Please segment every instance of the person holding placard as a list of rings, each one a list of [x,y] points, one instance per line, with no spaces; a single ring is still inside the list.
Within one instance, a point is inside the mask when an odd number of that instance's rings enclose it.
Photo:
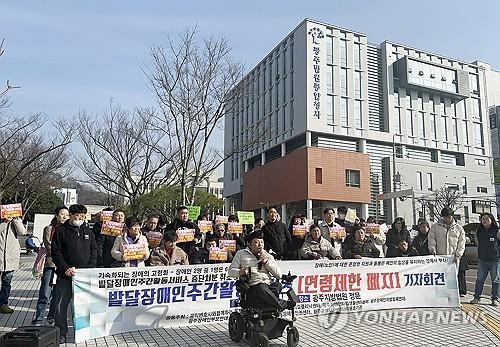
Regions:
[[[307,236],[301,249],[301,257],[305,259],[317,260],[322,259],[342,259],[340,254],[327,239],[323,238],[321,228],[316,224],[312,224],[309,229],[309,235]]]
[[[201,247],[202,241],[202,234],[197,224],[189,220],[189,209],[185,206],[179,206],[176,210],[177,214],[176,217],[172,223],[168,224],[165,228],[166,231],[186,229],[191,229],[195,231],[194,240],[186,242],[179,242],[179,246],[186,254],[190,254],[195,251],[195,247]]]
[[[101,231],[96,240],[97,248],[97,267],[111,267],[115,261],[111,254],[111,250],[113,249],[114,243],[118,235],[114,236],[105,234]],[[112,222],[119,223],[125,223],[125,212],[120,209],[116,209],[113,213],[112,218]]]
[[[102,223],[107,220],[112,220],[113,208],[111,207],[105,207],[99,214],[99,220],[95,222],[93,226],[93,230],[94,236],[97,242],[98,237],[101,232],[102,227]],[[111,217],[109,217],[109,214],[111,214]]]
[[[56,284],[57,290],[57,301],[55,319],[55,326],[59,327],[60,331],[60,343],[65,343],[68,330],[67,319],[67,309],[73,295],[72,284],[72,279],[79,268],[95,268],[97,259],[97,248],[93,233],[85,222],[87,211],[86,207],[82,205],[71,205],[69,208],[69,219],[62,225],[57,228],[52,241],[51,255],[56,267],[57,280]]]
[[[290,221],[289,231],[291,235],[292,243],[290,252],[291,254],[291,258],[296,260],[300,259],[300,250],[303,244],[306,237],[307,231],[307,226],[304,224],[300,215],[294,215]]]
[[[151,254],[150,262],[151,266],[160,266],[183,265],[189,265],[188,255],[179,247],[176,245],[178,238],[176,231],[172,230],[167,230],[164,235],[163,243],[158,248],[154,250]]]
[[[344,259],[359,259],[367,257],[372,258],[379,258],[380,252],[375,245],[374,241],[370,238],[366,237],[366,233],[363,227],[358,227],[354,233],[354,237],[348,238],[344,241],[343,246],[343,253]]]
[[[16,217],[2,216],[0,226],[0,274],[1,278],[0,297],[0,313],[5,314],[10,314],[14,312],[14,310],[8,306],[8,302],[11,289],[11,282],[13,277],[14,271],[19,268],[20,254],[20,246],[18,238],[19,235],[26,235],[26,230],[20,219]]]
[[[125,229],[123,234],[117,237],[113,246],[111,253],[113,257],[121,266],[128,267],[145,267],[145,260],[149,258],[150,253],[148,245],[148,241],[145,236],[141,234],[141,221],[133,217],[128,217],[125,222]],[[131,248],[135,248],[133,252]]]
[[[398,249],[399,241],[403,239],[409,244],[411,244],[411,239],[410,234],[406,227],[405,220],[401,217],[397,217],[392,224],[391,229],[387,232],[386,239],[386,247],[387,245],[386,257],[395,257]]]
[[[344,224],[342,225],[336,222],[336,214],[334,208],[330,207],[326,207],[323,212],[323,220],[319,222],[319,226],[321,230],[322,238],[330,242],[335,249],[340,253],[342,252],[342,244],[343,238],[339,237],[340,238],[331,239],[330,234],[330,228],[334,228],[343,227],[345,228],[345,215],[343,220]]]
[[[65,221],[69,218],[69,209],[65,206],[60,206],[55,209],[55,215],[50,225],[45,227],[43,233],[43,244],[46,251],[46,255],[43,273],[42,273],[40,286],[35,315],[31,323],[34,326],[42,325],[44,315],[49,301],[50,299],[50,304],[49,311],[47,315],[47,323],[53,324],[56,305],[56,289],[53,285],[53,281],[55,272],[55,266],[51,256],[51,246],[53,237],[55,232],[59,226],[63,225]]]
[[[245,236],[244,225],[241,225],[242,229],[241,233],[231,233],[232,237],[232,239],[236,241],[237,249],[237,250],[244,249],[246,246],[246,241]],[[239,223],[239,219],[237,215],[233,214],[228,216],[228,223]]]
[[[220,249],[218,246],[218,240],[215,235],[210,235],[210,234],[206,236],[205,243],[204,247],[193,254],[190,258],[190,264],[205,264],[224,263],[231,262],[233,258],[231,252],[227,251],[226,260],[210,260],[210,254],[211,250]]]

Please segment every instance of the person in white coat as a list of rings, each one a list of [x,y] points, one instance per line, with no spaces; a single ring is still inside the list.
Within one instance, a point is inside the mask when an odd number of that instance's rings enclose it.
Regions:
[[[455,264],[458,266],[465,250],[465,232],[463,228],[455,222],[453,217],[454,211],[450,208],[446,207],[441,210],[441,217],[438,222],[434,223],[429,232],[428,240],[429,252],[434,255],[453,255]]]
[[[21,219],[15,218],[7,218],[1,220],[0,227],[0,274],[1,278],[0,297],[0,313],[5,314],[10,314],[14,312],[14,310],[8,306],[8,300],[10,295],[12,278],[15,270],[19,269],[20,253],[20,246],[18,238],[19,235],[26,235],[26,230],[22,223]]]

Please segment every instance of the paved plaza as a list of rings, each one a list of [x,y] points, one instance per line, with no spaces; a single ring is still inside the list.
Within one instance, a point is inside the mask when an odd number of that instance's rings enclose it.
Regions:
[[[462,308],[450,309],[424,309],[392,310],[313,317],[298,318],[297,324],[300,334],[300,346],[421,346],[425,345],[442,346],[500,346],[500,308],[489,305],[490,300],[485,296],[482,305],[463,304]],[[245,346],[249,346],[246,341],[236,344],[229,339],[226,322],[206,325],[196,325],[179,328],[154,329],[120,334],[86,341],[77,346]],[[35,309],[39,283],[31,275],[31,266],[34,260],[34,255],[22,255],[20,270],[16,271],[14,276],[10,304],[15,311],[12,315],[0,315],[0,335],[21,326],[30,325]],[[467,275],[469,291],[473,290],[476,270],[470,270]],[[272,340],[271,346],[286,346],[286,338]],[[66,346],[74,346],[74,334],[71,327]],[[491,282],[485,286],[485,295],[491,290]],[[464,303],[472,300],[472,295],[463,298]],[[394,318],[392,322],[385,320],[388,316]],[[470,319],[474,317],[481,319]]]

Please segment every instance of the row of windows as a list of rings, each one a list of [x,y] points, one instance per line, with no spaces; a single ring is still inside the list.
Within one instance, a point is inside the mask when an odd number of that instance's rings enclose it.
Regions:
[[[425,178],[425,183],[424,180],[424,174],[420,171],[416,171],[416,189],[421,191],[424,190],[433,191],[432,178],[432,173],[426,173]],[[467,177],[461,177],[461,187],[457,184],[445,183],[445,187],[450,190],[460,191],[464,194],[468,194]],[[487,188],[479,186],[475,188],[477,193],[487,193]]]
[[[326,46],[327,64],[332,65],[339,65],[345,67],[347,66],[348,58],[348,40],[342,38],[337,40],[331,36],[326,36]],[[360,70],[361,68],[361,64],[362,60],[361,55],[361,44],[358,42],[353,42],[352,48],[352,52],[353,68]],[[334,58],[335,44],[336,41],[339,46],[339,63],[335,62]]]
[[[335,124],[339,124],[343,126],[353,126],[357,128],[363,128],[362,100],[353,100],[354,115],[354,124],[349,124],[349,99],[344,97],[340,97],[339,114],[338,120],[335,116],[335,103],[334,101],[336,97],[332,95],[328,95],[326,98],[326,106],[327,124],[331,125]]]
[[[410,90],[406,90],[406,96],[401,96],[398,87],[395,87],[393,96],[395,105],[400,106],[406,105],[406,108],[410,108],[417,111],[425,111],[436,114],[448,115],[454,117],[470,118],[468,116],[477,121],[482,121],[482,115],[480,103],[480,99],[473,97],[456,102],[457,101],[446,98],[429,95],[428,106],[426,110],[424,99],[422,93],[417,93],[417,98],[411,97],[411,93]],[[471,107],[467,107],[467,105],[471,105]]]
[[[438,127],[437,120],[441,121],[440,122],[439,128],[442,133],[441,141],[450,142],[457,144],[462,143],[466,145],[471,145],[469,135],[470,121],[466,120],[460,120],[446,116],[438,116],[434,114],[427,114],[423,112],[416,112],[412,110],[395,107],[396,120],[393,123],[393,131],[398,134],[406,133],[409,136],[417,136],[423,139],[427,139],[438,140]],[[472,145],[476,147],[484,147],[484,140],[482,124],[473,121],[472,125],[474,134],[474,142]],[[459,123],[462,123],[462,138],[459,140]],[[405,126],[403,126],[403,112],[405,120]],[[451,126],[451,139],[448,135]],[[425,121],[428,117],[428,122]],[[427,128],[425,123],[428,123]]]
[[[360,187],[360,172],[361,171],[357,170],[346,169],[345,172],[345,183],[347,187]],[[323,184],[322,168],[316,168],[315,171],[315,178],[316,184]]]

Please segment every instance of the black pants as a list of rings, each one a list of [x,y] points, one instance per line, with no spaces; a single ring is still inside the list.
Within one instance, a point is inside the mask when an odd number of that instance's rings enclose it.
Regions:
[[[257,284],[249,288],[247,292],[247,305],[253,308],[260,309],[267,309],[282,310],[286,309],[287,305],[287,301],[278,298],[281,291],[281,283],[277,282],[274,282],[269,285],[263,283]]]
[[[57,300],[55,316],[55,326],[59,327],[60,331],[60,336],[66,336],[68,332],[67,316],[68,308],[72,298],[72,280],[65,279],[58,276],[56,284],[57,290]]]
[[[460,271],[459,269],[458,274],[458,279],[459,293],[464,295],[467,294],[467,289],[466,280],[465,276],[466,272],[465,270]]]

